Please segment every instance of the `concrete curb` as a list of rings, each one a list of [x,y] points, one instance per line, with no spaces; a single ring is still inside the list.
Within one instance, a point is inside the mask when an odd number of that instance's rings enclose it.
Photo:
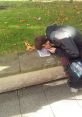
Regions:
[[[29,86],[43,83],[50,81],[55,81],[53,80],[64,78],[65,76],[65,74],[62,66],[56,66],[58,67],[54,67],[46,69],[35,71],[26,73],[16,74],[18,75],[13,75],[1,78],[0,79],[0,93],[8,91],[10,91],[18,89]]]

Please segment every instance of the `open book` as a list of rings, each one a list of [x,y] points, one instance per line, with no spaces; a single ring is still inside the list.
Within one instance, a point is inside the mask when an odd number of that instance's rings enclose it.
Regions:
[[[44,48],[40,49],[42,50],[37,50],[38,53],[40,57],[44,57],[49,56],[51,55],[49,51],[48,51]]]

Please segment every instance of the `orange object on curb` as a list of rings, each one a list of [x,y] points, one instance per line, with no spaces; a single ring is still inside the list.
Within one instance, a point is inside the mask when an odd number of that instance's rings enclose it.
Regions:
[[[26,50],[27,51],[31,52],[35,50],[35,47],[28,43],[29,42],[24,42]]]

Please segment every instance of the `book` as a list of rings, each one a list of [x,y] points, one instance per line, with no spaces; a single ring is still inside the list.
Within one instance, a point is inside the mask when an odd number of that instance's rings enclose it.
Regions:
[[[40,57],[44,57],[52,55],[50,53],[47,49],[43,48],[41,50],[37,50],[38,53]]]

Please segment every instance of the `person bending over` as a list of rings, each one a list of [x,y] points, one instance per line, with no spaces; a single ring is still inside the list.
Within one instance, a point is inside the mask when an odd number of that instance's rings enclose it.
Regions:
[[[67,70],[68,67],[70,62],[79,59],[77,58],[82,58],[82,36],[80,32],[73,27],[69,26],[65,26],[51,25],[52,26],[48,26],[46,29],[46,35],[39,36],[35,38],[35,46],[37,50],[41,50],[43,48],[47,49],[50,53],[54,53],[56,55],[60,56],[62,64],[64,67],[65,72],[68,73]],[[77,90],[77,88],[72,86],[72,85],[69,84],[70,87],[74,88],[75,93]],[[70,77],[69,73],[68,76]]]

